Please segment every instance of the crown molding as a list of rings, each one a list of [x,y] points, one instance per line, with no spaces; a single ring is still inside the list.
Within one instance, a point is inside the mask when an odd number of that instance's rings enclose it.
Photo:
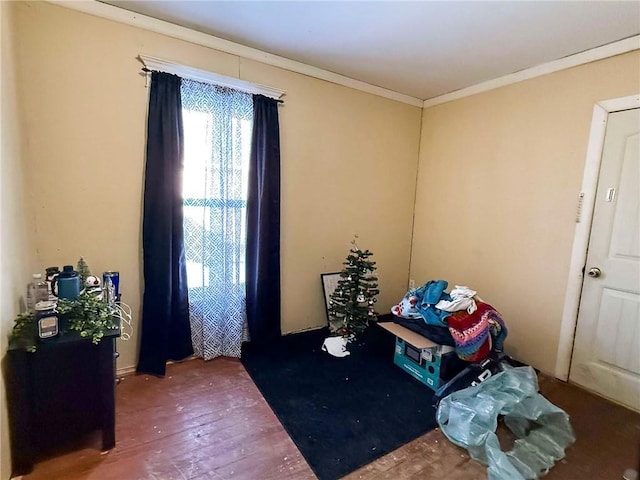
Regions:
[[[91,15],[104,18],[203,46],[305,75],[375,95],[418,107],[423,107],[423,100],[403,94],[302,63],[233,42],[224,39],[133,12],[94,0],[73,1],[69,0],[46,0],[50,3]]]
[[[640,49],[640,34],[625,39],[556,60],[523,70],[465,88],[429,99],[424,101],[422,108],[426,108],[441,104],[491,90],[562,70]]]
[[[276,99],[280,99],[285,93],[285,91],[275,88],[246,81],[183,65],[179,63],[141,54],[140,53],[139,58],[148,70],[170,73],[185,78],[202,82],[214,84],[253,94],[259,94]]]
[[[94,0],[47,0],[49,3],[150,31],[277,67],[410,105],[427,108],[562,70],[640,49],[640,35],[638,35],[510,74],[422,101],[416,98],[319,68],[200,32]]]

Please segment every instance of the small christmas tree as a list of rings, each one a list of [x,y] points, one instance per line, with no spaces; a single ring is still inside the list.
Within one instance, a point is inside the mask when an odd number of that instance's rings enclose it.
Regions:
[[[369,250],[361,251],[353,240],[353,247],[347,257],[336,288],[330,297],[329,307],[330,327],[332,332],[345,337],[354,337],[363,332],[367,327],[370,319],[375,318],[374,304],[377,300],[375,296],[379,294],[377,279],[373,274],[376,268],[374,262],[367,259],[373,255]]]
[[[81,256],[77,264],[77,271],[80,277],[81,281],[81,288],[84,288],[87,277],[91,276],[91,272],[89,267],[85,260]]]

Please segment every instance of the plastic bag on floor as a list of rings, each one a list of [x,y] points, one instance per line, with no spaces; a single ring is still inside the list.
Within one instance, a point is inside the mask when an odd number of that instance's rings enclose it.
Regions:
[[[476,386],[457,391],[441,400],[437,413],[437,420],[444,434],[456,445],[467,448],[472,458],[488,465],[488,480],[530,480],[545,475],[554,464],[565,456],[564,450],[576,440],[567,414],[538,393],[537,373],[530,367],[508,368]],[[504,423],[517,437],[511,450],[505,453],[501,450],[496,432],[499,415],[504,415]]]

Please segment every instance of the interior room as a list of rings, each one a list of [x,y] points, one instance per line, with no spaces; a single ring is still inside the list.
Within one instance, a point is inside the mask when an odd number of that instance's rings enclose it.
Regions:
[[[208,362],[169,357],[165,376],[140,368],[145,290],[145,240],[143,236],[150,89],[156,79],[140,57],[279,91],[279,296],[278,336],[315,335],[328,324],[328,305],[320,275],[341,271],[350,249],[373,252],[377,282],[370,306],[385,320],[411,289],[444,278],[450,287],[467,286],[499,312],[508,330],[503,352],[519,364],[534,367],[542,394],[568,414],[576,438],[551,471],[549,478],[637,478],[640,460],[640,364],[639,263],[626,268],[627,282],[616,295],[630,309],[611,337],[581,341],[582,311],[601,311],[600,300],[579,309],[589,279],[608,276],[604,264],[585,264],[597,197],[611,204],[622,198],[622,187],[598,183],[605,124],[611,114],[640,109],[640,8],[636,2],[549,2],[560,10],[529,20],[527,34],[518,31],[522,15],[538,14],[534,2],[405,2],[433,14],[433,20],[413,18],[406,31],[430,30],[433,42],[417,46],[426,56],[412,57],[414,50],[392,38],[409,19],[399,13],[382,18],[354,11],[377,12],[386,2],[269,2],[181,2],[129,2],[1,1],[1,224],[0,342],[4,368],[15,317],[25,309],[25,289],[33,273],[86,260],[94,273],[118,271],[122,300],[131,310],[130,331],[116,340],[115,447],[105,454],[96,438],[41,460],[25,478],[215,479],[332,478],[310,462],[262,387],[248,364],[224,354]],[[487,478],[486,468],[436,428],[434,409],[430,428],[382,456],[375,452],[346,472],[346,478]],[[323,48],[297,47],[284,33],[244,38],[243,19],[270,18],[274,8],[281,22],[315,45],[323,37],[335,57],[322,57]],[[4,377],[0,382],[0,480],[12,478],[10,416]],[[600,348],[631,359],[623,368],[603,356],[608,372],[579,367],[575,355]],[[629,249],[619,256],[638,260],[638,202],[619,234]],[[504,9],[503,29],[485,25],[486,38],[474,37],[481,8]],[[390,374],[419,391],[434,392],[393,365],[393,342],[386,351]],[[615,177],[637,196],[638,176],[627,170]],[[206,22],[216,18],[216,7],[230,31],[205,31]],[[609,453],[617,445],[617,461],[595,465],[594,455]],[[318,22],[337,18],[334,31],[312,30],[314,16]],[[600,435],[612,435],[612,448],[596,454]],[[372,49],[350,58],[360,41],[371,41]],[[592,25],[592,30],[581,37],[569,23]],[[334,366],[338,360],[320,351],[321,342],[311,348]],[[386,58],[383,45],[396,47],[397,58]],[[446,39],[457,38],[452,51],[445,51]],[[170,402],[161,407],[153,403],[161,397]],[[403,60],[416,68],[402,71]],[[558,12],[576,16],[552,19]],[[197,10],[209,6],[210,18]],[[289,54],[280,41],[291,41]]]

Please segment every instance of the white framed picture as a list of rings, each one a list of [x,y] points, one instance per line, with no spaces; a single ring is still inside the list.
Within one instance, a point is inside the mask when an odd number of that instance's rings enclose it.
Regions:
[[[327,317],[327,321],[329,325],[330,320],[329,315],[329,309],[331,296],[335,290],[337,286],[340,279],[341,272],[335,272],[331,273],[327,273],[321,274],[321,278],[324,296],[325,304],[325,309]]]

